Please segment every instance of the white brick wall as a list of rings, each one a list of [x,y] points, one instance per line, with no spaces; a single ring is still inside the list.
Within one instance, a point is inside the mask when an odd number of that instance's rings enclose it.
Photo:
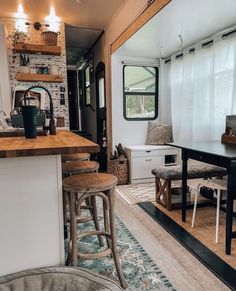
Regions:
[[[15,76],[18,71],[19,73],[20,61],[20,54],[14,52],[13,40],[11,36],[15,33],[15,20],[12,18],[2,19],[0,17],[0,22],[5,24],[7,28],[9,36],[8,39],[8,49],[10,69],[10,79],[11,91],[13,92],[16,86],[25,86],[29,87],[35,84],[39,84],[45,87],[49,90],[52,95],[54,107],[55,116],[63,116],[65,119],[65,123],[68,128],[69,126],[69,118],[68,101],[67,78],[66,55],[65,40],[65,36],[64,23],[60,23],[60,34],[58,37],[58,45],[61,46],[61,56],[39,55],[33,54],[27,55],[30,59],[30,63],[29,67],[40,66],[45,66],[56,65],[63,79],[62,83],[26,82],[20,82],[16,80]],[[32,24],[28,28],[27,35],[30,39],[25,41],[29,43],[40,44],[41,42],[41,32],[34,29]],[[60,105],[60,86],[65,87],[65,105]],[[35,20],[26,20],[33,24]]]

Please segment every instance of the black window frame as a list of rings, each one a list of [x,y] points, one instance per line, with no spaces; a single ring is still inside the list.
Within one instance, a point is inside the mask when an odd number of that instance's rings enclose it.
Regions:
[[[158,90],[159,72],[159,68],[155,66],[151,66],[145,65],[147,66],[139,65],[124,65],[123,68],[123,116],[125,120],[130,121],[146,121],[153,120],[157,119],[158,115],[158,100],[159,94]],[[155,108],[155,113],[154,117],[152,117],[146,118],[148,117],[140,118],[130,118],[126,116],[126,95],[147,95],[153,95],[153,93],[141,92],[129,92],[129,94],[126,93],[125,90],[125,67],[128,67],[126,66],[133,67],[144,67],[142,68],[149,67],[155,69],[156,75],[155,94],[155,105],[154,110]]]

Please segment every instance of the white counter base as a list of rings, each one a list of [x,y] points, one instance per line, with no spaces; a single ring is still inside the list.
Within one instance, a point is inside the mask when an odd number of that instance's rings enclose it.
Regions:
[[[43,156],[0,159],[0,276],[32,268],[47,266],[64,265],[64,242],[63,219],[62,196],[62,186],[61,159],[60,155],[51,155],[49,156]]]

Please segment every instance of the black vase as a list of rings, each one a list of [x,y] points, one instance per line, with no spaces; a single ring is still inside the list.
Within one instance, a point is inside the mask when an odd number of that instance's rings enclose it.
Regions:
[[[23,120],[25,133],[25,137],[28,138],[36,138],[36,121],[37,107],[35,106],[29,106],[25,105],[21,107],[22,109]]]

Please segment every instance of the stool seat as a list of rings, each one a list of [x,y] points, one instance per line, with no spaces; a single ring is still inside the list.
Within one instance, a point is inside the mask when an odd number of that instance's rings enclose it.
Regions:
[[[64,154],[61,156],[62,162],[72,161],[79,160],[83,161],[85,160],[89,160],[90,158],[90,154],[88,153],[76,153],[72,154]]]
[[[79,161],[73,161],[65,163],[62,164],[62,170],[64,174],[76,174],[93,172],[99,169],[99,163],[98,163],[94,161],[83,161],[77,160]]]
[[[87,192],[91,193],[102,192],[110,189],[117,185],[118,181],[117,177],[114,176],[109,174],[103,173],[84,173],[86,174],[75,175],[68,177],[63,180],[63,184],[64,190],[70,192],[68,191],[87,193]]]

